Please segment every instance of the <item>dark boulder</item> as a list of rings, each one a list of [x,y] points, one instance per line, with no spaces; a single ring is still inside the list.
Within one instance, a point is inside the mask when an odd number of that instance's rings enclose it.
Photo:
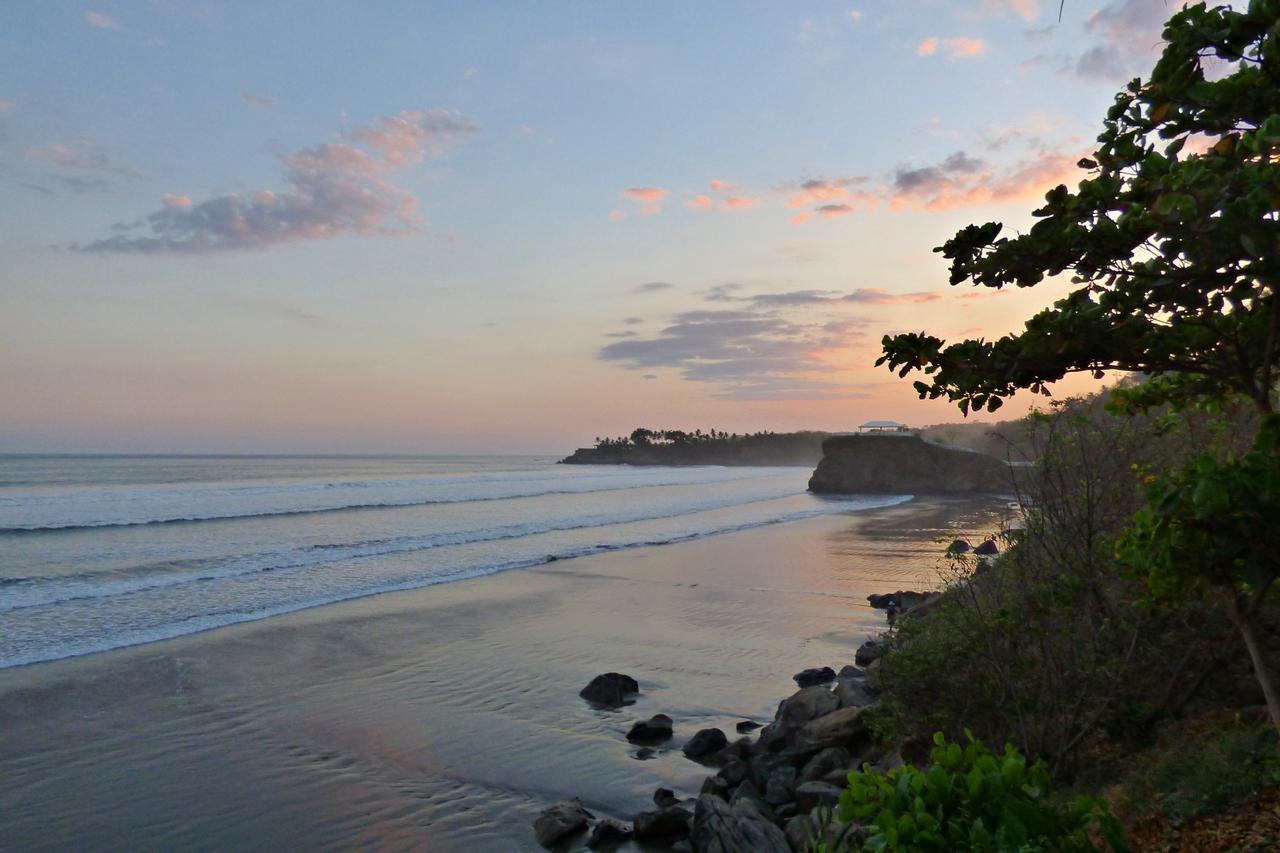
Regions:
[[[704,796],[699,798],[695,808],[691,840],[694,853],[739,853],[746,850],[755,853],[790,853],[791,849],[783,832],[760,813],[751,800],[740,800],[732,806],[717,797]]]
[[[737,760],[731,760],[720,768],[716,776],[724,780],[727,786],[732,788],[740,784],[747,777],[748,771],[748,765],[745,761]]]
[[[715,754],[728,746],[728,740],[724,732],[717,728],[699,730],[683,747],[684,754],[691,759],[703,759]]]
[[[594,704],[605,707],[620,707],[625,704],[629,698],[639,693],[639,684],[628,675],[614,672],[609,672],[595,677],[580,693],[581,697]]]
[[[649,760],[657,757],[658,751],[651,747],[643,747],[638,749],[634,755],[637,760]]]
[[[765,801],[776,808],[791,800],[797,777],[797,771],[795,767],[790,765],[783,765],[774,768],[768,777],[764,794]]]
[[[922,603],[931,597],[935,593],[902,590],[891,593],[867,595],[867,599],[872,608],[899,611],[906,611]]]
[[[850,679],[840,678],[837,682],[833,692],[842,708],[867,706],[874,702],[874,698],[866,687],[864,679]]]
[[[755,730],[761,727],[761,724],[755,721],[749,720],[737,722],[735,727],[736,731],[741,734],[745,734]]]
[[[648,720],[635,722],[626,736],[627,740],[634,744],[654,744],[662,742],[672,737],[673,727],[672,719],[664,714],[656,714]]]
[[[581,801],[575,799],[558,803],[547,808],[534,820],[535,837],[539,844],[548,848],[567,837],[585,828],[593,816],[583,808]]]
[[[633,820],[634,834],[637,839],[645,840],[678,838],[688,835],[690,830],[689,822],[693,814],[679,804],[637,814]]]
[[[962,539],[955,539],[948,547],[946,553],[956,555],[968,553],[971,549],[970,543]]]
[[[855,661],[858,666],[864,667],[880,657],[886,652],[885,643],[881,640],[876,640],[872,639],[865,642],[858,648],[855,654]]]
[[[836,676],[835,670],[828,666],[823,667],[807,669],[793,676],[793,680],[802,688],[828,683],[834,680]]]
[[[994,539],[987,539],[974,549],[974,554],[981,556],[993,556],[999,554],[1000,550]]]
[[[795,798],[798,808],[802,811],[808,811],[820,806],[826,806],[831,807],[836,805],[844,788],[821,781],[810,781],[797,786],[795,790]]]
[[[699,792],[700,795],[713,795],[728,800],[732,792],[732,788],[724,778],[718,775],[712,775],[705,778]]]
[[[802,724],[835,710],[839,705],[839,700],[833,692],[822,686],[814,686],[801,689],[780,704],[776,719],[785,730],[792,730]]]
[[[865,707],[850,707],[837,710],[809,722],[798,732],[796,740],[799,748],[808,748],[816,752],[828,747],[842,746],[856,753],[870,740],[869,717],[864,716]]]
[[[633,830],[629,825],[613,819],[606,818],[601,820],[593,826],[587,842],[588,848],[595,850],[601,848],[612,848],[632,838]]]
[[[659,808],[663,808],[674,805],[678,805],[680,801],[672,790],[664,787],[660,787],[655,790],[652,798],[654,802]]]
[[[829,747],[820,751],[805,764],[799,776],[800,783],[820,780],[836,770],[847,774],[851,759],[850,751],[843,747]]]

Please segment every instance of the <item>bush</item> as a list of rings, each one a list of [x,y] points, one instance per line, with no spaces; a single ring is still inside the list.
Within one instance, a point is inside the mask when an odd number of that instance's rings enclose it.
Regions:
[[[1156,416],[1121,419],[1106,415],[1101,396],[1068,402],[1028,419],[1025,446],[1036,465],[1022,469],[1017,488],[1025,511],[1025,528],[997,562],[988,567],[962,558],[948,558],[943,571],[948,593],[921,618],[900,618],[891,634],[892,647],[880,664],[886,736],[923,739],[938,729],[955,739],[968,729],[986,743],[1012,742],[1025,753],[1045,758],[1054,777],[1072,774],[1080,750],[1100,731],[1136,747],[1152,734],[1155,721],[1182,712],[1226,658],[1239,656],[1233,629],[1223,605],[1184,599],[1151,608],[1144,581],[1116,560],[1115,545],[1143,501],[1138,472],[1185,457],[1189,447],[1215,448],[1239,441],[1229,418],[1183,417],[1173,420]]]
[[[908,765],[884,774],[869,767],[850,774],[849,787],[840,798],[840,821],[867,826],[864,850],[907,851],[940,851],[963,850],[988,851],[1097,851],[1090,832],[1105,838],[1113,850],[1127,850],[1122,831],[1103,802],[1083,798],[1066,807],[1054,800],[1047,770],[1042,762],[1030,763],[1013,745],[1007,745],[1003,754],[998,756],[970,736],[967,746],[949,742],[938,732],[927,771]]]
[[[1280,751],[1273,731],[1250,726],[1235,725],[1200,738],[1179,737],[1178,742],[1157,752],[1153,759],[1139,767],[1124,791],[1124,798],[1135,809],[1153,808],[1175,825],[1183,824],[1202,814],[1211,813],[1280,780]]]

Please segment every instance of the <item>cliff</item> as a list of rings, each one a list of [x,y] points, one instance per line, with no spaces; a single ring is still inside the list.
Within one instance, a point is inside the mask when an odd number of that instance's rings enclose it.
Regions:
[[[816,493],[876,493],[947,494],[982,492],[1005,492],[1011,488],[1010,469],[1004,461],[982,453],[947,447],[929,442],[912,433],[886,433],[831,436],[822,444],[823,456],[809,482],[809,490]]]
[[[565,464],[625,464],[641,466],[721,465],[728,466],[786,466],[809,467],[817,464],[822,455],[823,442],[830,434],[817,431],[779,434],[765,434],[674,443],[630,444],[613,444],[580,449],[560,461]]]

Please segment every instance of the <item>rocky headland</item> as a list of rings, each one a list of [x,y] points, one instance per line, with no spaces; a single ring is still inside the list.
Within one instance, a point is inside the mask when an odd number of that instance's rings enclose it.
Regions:
[[[998,493],[1011,491],[1011,468],[1005,461],[983,453],[946,446],[928,441],[913,433],[872,433],[830,436],[822,444],[822,456],[809,482],[809,491],[822,494],[933,494]]]
[[[810,467],[816,465],[822,456],[822,446],[829,432],[761,433],[748,435],[706,434],[690,434],[678,431],[656,431],[638,430],[629,437],[599,440],[594,447],[579,449],[559,462],[566,464],[622,464],[644,466],[720,465],[729,466],[783,466]]]

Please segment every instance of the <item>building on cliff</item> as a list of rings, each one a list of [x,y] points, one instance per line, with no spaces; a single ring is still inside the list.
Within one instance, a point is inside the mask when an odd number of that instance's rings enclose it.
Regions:
[[[907,425],[898,422],[883,420],[873,420],[858,426],[858,434],[870,434],[890,432],[897,433],[909,432]]]

